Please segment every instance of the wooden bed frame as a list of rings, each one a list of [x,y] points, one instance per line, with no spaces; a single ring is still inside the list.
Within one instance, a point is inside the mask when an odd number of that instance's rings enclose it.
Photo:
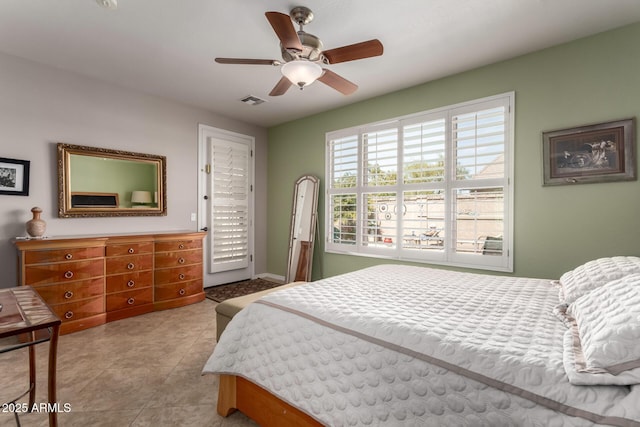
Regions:
[[[310,416],[276,397],[261,387],[241,377],[230,375],[220,375],[219,392],[218,398],[217,411],[221,416],[226,417],[237,410],[242,412],[263,427],[318,427],[323,425]]]

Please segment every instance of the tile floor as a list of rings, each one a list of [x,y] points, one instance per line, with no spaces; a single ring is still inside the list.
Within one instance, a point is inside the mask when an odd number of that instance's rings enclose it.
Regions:
[[[225,419],[216,413],[218,377],[214,375],[201,375],[201,369],[215,347],[215,302],[207,299],[203,302],[180,308],[155,312],[114,322],[60,337],[58,352],[58,402],[70,404],[71,412],[58,414],[59,425],[63,427],[108,426],[186,426],[228,427],[257,426],[254,422],[238,412]],[[0,355],[0,404],[26,391],[28,378],[28,358],[26,348]],[[36,345],[38,378],[36,403],[46,402],[46,377],[48,342]],[[20,415],[21,426],[47,426],[49,420],[44,412]],[[16,426],[15,420],[12,414],[0,412],[0,426]]]

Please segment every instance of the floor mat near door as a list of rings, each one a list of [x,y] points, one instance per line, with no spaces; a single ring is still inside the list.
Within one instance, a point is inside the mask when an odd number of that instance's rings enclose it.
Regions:
[[[246,295],[279,286],[282,284],[274,282],[258,278],[259,279],[248,280],[210,287],[205,289],[206,297],[214,301],[219,302],[232,298]]]

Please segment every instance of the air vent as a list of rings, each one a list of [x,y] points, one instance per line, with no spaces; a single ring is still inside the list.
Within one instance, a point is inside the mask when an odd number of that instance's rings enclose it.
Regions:
[[[117,9],[117,0],[96,0],[97,4],[104,8],[113,10]]]
[[[246,104],[255,106],[263,103],[267,101],[252,95],[248,95],[240,100]]]

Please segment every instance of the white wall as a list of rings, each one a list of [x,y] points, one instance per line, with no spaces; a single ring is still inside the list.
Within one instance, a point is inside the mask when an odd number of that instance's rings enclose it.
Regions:
[[[151,231],[197,230],[197,223],[190,220],[191,212],[197,212],[197,140],[199,123],[253,136],[256,142],[256,171],[255,274],[266,273],[267,129],[226,118],[210,112],[130,90],[61,70],[0,53],[0,157],[31,161],[29,197],[0,195],[0,288],[17,286],[16,251],[10,241],[12,237],[26,235],[24,223],[31,218],[30,208],[37,205],[44,210],[42,217],[47,223],[47,236]],[[163,155],[167,157],[167,217],[86,218],[57,218],[57,181],[56,142]]]

